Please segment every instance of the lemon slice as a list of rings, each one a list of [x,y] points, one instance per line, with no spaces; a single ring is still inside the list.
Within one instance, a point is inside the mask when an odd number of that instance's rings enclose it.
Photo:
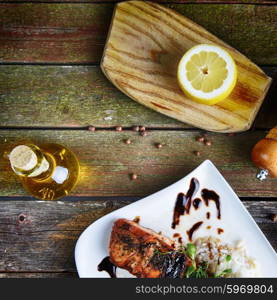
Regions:
[[[217,46],[205,44],[200,44],[187,51],[179,62],[177,74],[178,81],[181,88],[187,96],[198,102],[209,105],[212,105],[226,98],[232,91],[236,83],[237,77],[237,69],[234,61],[230,55],[223,49]]]

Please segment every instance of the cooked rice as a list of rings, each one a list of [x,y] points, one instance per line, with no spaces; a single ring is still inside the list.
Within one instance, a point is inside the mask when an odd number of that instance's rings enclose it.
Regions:
[[[224,277],[233,277],[237,278],[246,277],[260,277],[260,272],[259,267],[256,261],[252,257],[247,256],[247,252],[244,244],[241,240],[234,246],[227,244],[222,244],[221,240],[213,237],[204,237],[196,239],[195,243],[197,250],[196,255],[196,259],[197,263],[208,263],[208,271],[213,274],[219,274],[223,271],[227,269],[231,269],[233,271],[230,273],[225,275]],[[226,259],[227,255],[231,255],[231,260],[228,262]]]

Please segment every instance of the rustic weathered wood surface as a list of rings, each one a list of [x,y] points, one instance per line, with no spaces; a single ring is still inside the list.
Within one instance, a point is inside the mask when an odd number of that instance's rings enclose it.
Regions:
[[[136,125],[158,128],[192,128],[190,126],[158,113],[135,102],[116,89],[105,77],[98,66],[36,66],[0,65],[0,127],[15,126],[34,127],[72,127],[76,128],[91,125],[99,127],[112,127],[120,124],[125,127]],[[254,128],[271,128],[276,125],[276,119],[277,103],[276,99],[277,89],[277,67],[264,67],[263,69],[273,80],[270,90],[255,121]]]
[[[1,5],[0,32],[0,60],[7,62],[42,62],[65,63],[96,63],[100,61],[113,10],[115,4],[104,3],[80,4],[54,3],[22,4],[10,3]],[[276,26],[277,6],[263,5],[239,4],[235,5],[217,4],[173,4],[166,5],[188,17],[240,51],[256,63],[261,64],[277,64],[277,58],[275,49],[276,43]]]
[[[277,6],[275,1],[259,0],[192,0],[160,1],[203,26],[262,66],[265,73],[273,78],[273,84],[251,131],[239,135],[207,134],[213,144],[209,147],[195,141],[195,137],[201,134],[199,130],[159,114],[136,103],[117,90],[102,74],[98,65],[100,60],[112,14],[115,0],[107,1],[98,0],[42,1],[7,0],[0,4],[0,213],[0,278],[13,277],[77,277],[73,255],[74,247],[78,236],[90,223],[107,213],[164,187],[185,175],[205,159],[211,159],[217,166],[238,194],[274,248],[277,249],[277,225],[270,220],[269,215],[277,212],[277,181],[272,179],[262,182],[255,181],[256,168],[250,162],[250,148],[277,123],[276,80],[276,46],[276,22]],[[68,146],[79,156],[82,167],[81,181],[72,195],[59,201],[45,202],[36,200],[25,193],[17,179],[11,172],[7,161],[2,156],[12,144],[23,140],[60,142]],[[149,128],[147,137],[143,137],[129,129],[134,125],[144,125]],[[129,175],[132,171],[138,174],[138,180],[130,181]],[[88,125],[96,125],[96,133],[85,130]],[[123,125],[124,131],[119,133],[114,130],[115,125]],[[156,142],[166,144],[160,150],[155,147]],[[123,142],[128,137],[134,142],[128,146]],[[193,153],[196,149],[202,153],[198,158]]]
[[[272,197],[277,196],[277,187],[276,180],[270,179],[260,183],[256,178],[257,168],[250,162],[250,152],[255,143],[266,135],[266,131],[258,131],[248,132],[234,136],[208,133],[208,138],[212,141],[212,146],[207,146],[195,140],[199,135],[198,131],[181,131],[155,130],[149,131],[147,136],[143,137],[136,132],[130,131],[117,132],[113,131],[102,131],[90,132],[86,130],[1,130],[0,145],[0,154],[8,150],[8,146],[18,142],[31,141],[39,143],[44,141],[62,143],[74,151],[80,160],[81,168],[81,180],[72,195],[81,196],[143,196],[157,191],[183,177],[206,159],[212,160],[240,196],[265,196]],[[17,196],[26,195],[19,182],[10,169],[9,162],[5,160],[0,160],[0,196]],[[134,172],[139,178],[135,181],[131,181],[129,175]],[[155,145],[160,142],[165,145],[159,150]],[[129,138],[132,142],[129,146],[123,142]],[[199,150],[201,155],[197,156],[192,153]]]

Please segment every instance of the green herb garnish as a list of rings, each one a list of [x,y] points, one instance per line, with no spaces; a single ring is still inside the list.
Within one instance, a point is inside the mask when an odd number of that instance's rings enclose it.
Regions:
[[[207,270],[208,266],[208,264],[203,265],[199,266],[196,272],[195,277],[198,278],[208,278]]]
[[[232,258],[231,255],[227,255],[225,259],[227,261],[225,262],[230,262]]]
[[[232,269],[226,269],[224,270],[220,273],[214,275],[215,278],[219,278],[224,276],[224,275],[232,273]]]
[[[186,277],[189,278],[208,278],[208,272],[207,274],[208,264],[206,263],[202,265],[197,266],[199,267],[193,266],[188,267],[186,274]]]
[[[192,260],[192,265],[187,268],[186,274],[186,278],[206,278],[208,277],[207,268],[208,270],[208,265],[207,263],[197,266],[196,263],[195,259],[196,255],[196,246],[192,243],[188,243],[186,247],[186,251],[185,252],[188,257]]]
[[[191,275],[195,273],[195,267],[193,266],[189,266],[186,271],[186,278],[190,278],[194,276]]]
[[[161,250],[155,249],[154,251],[154,255],[167,255],[172,253],[174,251],[163,252],[159,251]]]
[[[190,259],[194,260],[196,255],[196,246],[194,244],[190,243],[188,243],[186,249],[186,253]]]

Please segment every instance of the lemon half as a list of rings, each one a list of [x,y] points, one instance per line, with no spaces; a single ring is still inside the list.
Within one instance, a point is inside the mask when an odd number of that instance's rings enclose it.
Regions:
[[[181,88],[187,96],[198,102],[209,105],[212,105],[224,99],[232,92],[237,80],[237,70],[235,62],[228,52],[218,46],[205,44],[200,44],[187,51],[179,62],[177,74],[178,81]]]

